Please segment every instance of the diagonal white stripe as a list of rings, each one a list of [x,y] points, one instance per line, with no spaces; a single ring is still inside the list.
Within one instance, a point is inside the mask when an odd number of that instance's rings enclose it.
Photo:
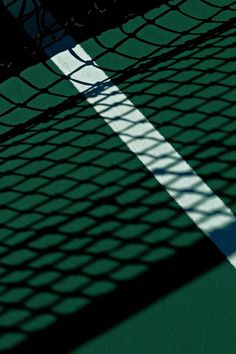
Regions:
[[[208,236],[225,255],[231,264],[236,268],[236,221],[233,213],[213,192],[146,118],[118,88],[84,50],[81,46],[68,36],[64,36],[57,42],[54,37],[47,34],[41,43],[45,51],[57,67],[63,72],[78,91],[83,94],[99,115],[103,117],[113,130],[154,176],[158,182],[164,186],[167,191],[184,210],[201,231]],[[39,30],[37,26],[36,16],[33,11],[30,18],[25,23],[25,28],[31,36],[36,37]],[[8,8],[16,17],[23,0],[19,0]],[[58,32],[63,32],[58,23],[48,13],[47,21],[54,25]],[[33,3],[29,0],[28,7],[25,11],[32,11]],[[61,50],[69,47],[74,49]],[[10,3],[6,0],[5,3]]]

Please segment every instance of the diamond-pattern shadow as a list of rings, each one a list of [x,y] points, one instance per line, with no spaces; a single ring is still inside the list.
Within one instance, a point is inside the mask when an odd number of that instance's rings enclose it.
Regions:
[[[1,73],[0,114],[1,225],[0,347],[1,351],[30,353],[43,350],[44,344],[56,352],[65,352],[111,327],[130,315],[178,288],[223,261],[223,257],[193,224],[180,208],[96,113],[43,53],[44,38],[55,29],[48,25],[45,7],[41,7],[38,1],[32,1],[33,7],[26,11],[26,1],[9,1],[9,7],[20,4],[17,22],[11,18],[2,24],[6,32],[9,25],[23,28],[26,21],[36,13],[42,31],[34,40],[19,31],[20,49],[2,59]],[[235,159],[235,46],[236,36],[235,21],[236,1],[225,1],[223,7],[219,1],[199,1],[203,9],[198,16],[194,8],[194,0],[160,2],[156,7],[147,1],[145,7],[131,2],[125,10],[120,1],[115,2],[117,16],[115,24],[109,23],[111,8],[103,2],[91,2],[91,8],[84,9],[83,18],[74,11],[61,13],[61,6],[49,0],[47,6],[60,21],[65,23],[65,30],[81,41],[102,68],[218,195],[235,213],[235,168],[232,163]],[[91,34],[87,27],[95,18],[100,23]],[[65,35],[56,28],[55,41]],[[106,28],[112,29],[113,36],[107,35]],[[8,8],[6,0],[3,12]]]

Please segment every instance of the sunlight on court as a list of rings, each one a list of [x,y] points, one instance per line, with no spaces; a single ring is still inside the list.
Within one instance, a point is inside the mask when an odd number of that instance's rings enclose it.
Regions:
[[[1,243],[0,347],[3,351],[31,353],[42,349],[46,340],[53,350],[58,352],[105,353],[127,353],[159,352],[174,353],[234,353],[236,346],[234,333],[236,313],[234,304],[236,255],[235,150],[235,83],[236,1],[218,2],[201,0],[197,4],[194,0],[148,1],[144,4],[135,4],[131,1],[124,6],[120,0],[107,4],[97,1],[82,5],[78,15],[73,0],[63,11],[63,6],[52,1],[26,0],[4,0],[1,6],[4,12],[2,26],[6,33],[8,26],[14,26],[19,39],[5,40],[6,52],[1,63],[0,100]],[[190,335],[182,336],[181,329],[189,327]],[[173,341],[167,340],[166,333],[173,331]],[[215,340],[215,329],[223,336]]]

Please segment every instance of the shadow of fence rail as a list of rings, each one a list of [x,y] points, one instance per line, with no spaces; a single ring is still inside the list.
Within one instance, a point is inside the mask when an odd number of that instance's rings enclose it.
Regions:
[[[47,26],[45,11],[36,0],[31,3],[35,5],[25,16],[26,1],[11,1],[22,6],[16,21],[7,14],[7,1],[2,9],[5,21],[1,22],[2,30],[7,34],[10,27],[17,31],[17,39],[9,33],[9,41],[5,40],[6,49],[11,46],[14,37],[16,47],[1,58],[0,125],[1,225],[0,349],[10,352],[41,352],[46,344],[56,352],[65,352],[113,326],[127,317],[221,263],[223,257],[192,223],[171,198],[113,133],[107,124],[93,110],[46,57],[42,47],[43,39],[53,29]],[[84,7],[83,18],[70,9],[63,12],[63,7],[52,1],[42,2],[66,25],[64,29],[93,50],[95,60],[121,89],[231,209],[235,212],[235,168],[232,163],[235,159],[235,76],[236,32],[235,23],[236,1],[228,1],[228,5],[216,5],[206,1],[198,1],[203,8],[198,18],[194,8],[194,0],[160,2],[154,8],[153,1],[146,1],[144,7],[133,1],[116,2],[116,23],[110,20],[111,7],[106,10],[103,2],[91,3],[92,10]],[[20,30],[33,11],[38,11],[38,21],[42,32],[32,39]],[[100,25],[92,33],[88,26],[96,18]],[[113,37],[106,36],[105,29],[112,29]],[[55,40],[65,34],[55,31]]]

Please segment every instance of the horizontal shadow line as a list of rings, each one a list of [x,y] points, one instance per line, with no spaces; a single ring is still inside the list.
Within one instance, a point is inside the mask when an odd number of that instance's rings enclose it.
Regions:
[[[179,249],[177,254],[165,260],[159,261],[152,265],[150,269],[138,277],[127,282],[123,282],[116,290],[109,294],[101,297],[94,300],[93,303],[82,310],[72,315],[61,317],[56,323],[46,330],[33,334],[29,339],[6,353],[12,354],[21,353],[27,354],[42,353],[45,349],[45,344],[48,352],[57,353],[65,353],[81,345],[111,328],[132,315],[186,284],[225,261],[224,257],[213,245],[209,239],[205,238],[188,247]]]

